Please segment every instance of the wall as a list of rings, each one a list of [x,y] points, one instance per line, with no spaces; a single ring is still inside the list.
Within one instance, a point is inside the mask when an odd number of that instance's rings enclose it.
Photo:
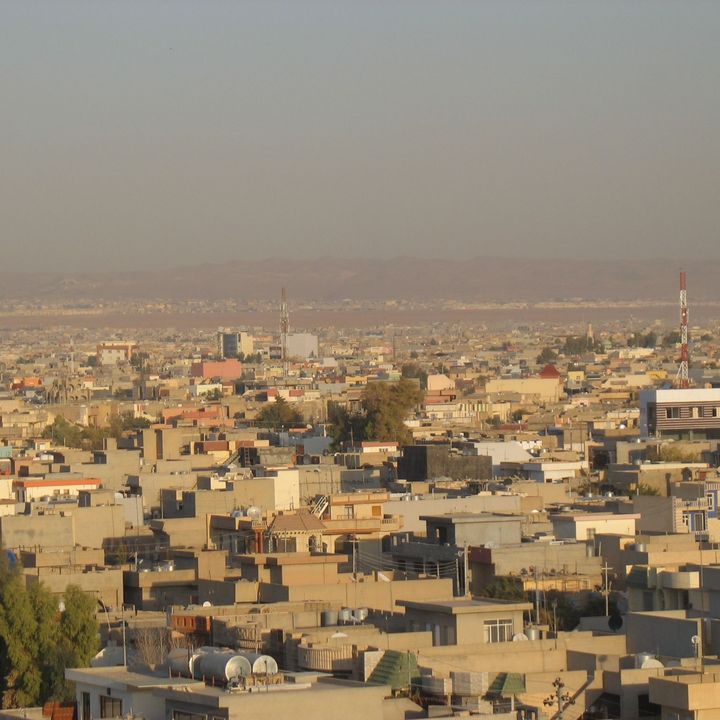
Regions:
[[[60,547],[70,547],[75,545],[74,523],[72,517],[55,514],[47,515],[23,515],[5,516],[0,518],[0,538],[3,546],[7,549],[23,547],[32,548],[37,546]]]

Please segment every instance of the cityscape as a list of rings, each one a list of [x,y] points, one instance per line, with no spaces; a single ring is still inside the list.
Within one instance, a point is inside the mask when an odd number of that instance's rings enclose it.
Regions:
[[[3,97],[2,281],[0,285],[0,720],[238,720],[302,716],[308,720],[402,720],[473,717],[482,720],[720,720],[720,205],[720,103],[717,96],[720,5],[699,0],[570,3],[560,0],[273,1],[9,0],[0,4],[0,87]]]

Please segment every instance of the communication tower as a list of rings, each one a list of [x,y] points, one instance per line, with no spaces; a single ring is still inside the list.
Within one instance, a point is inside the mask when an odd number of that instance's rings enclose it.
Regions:
[[[680,271],[680,294],[679,298],[680,312],[680,340],[681,344],[680,357],[680,363],[677,374],[676,383],[679,388],[689,388],[689,359],[690,361],[688,338],[688,320],[689,316],[687,299],[686,278],[686,272]]]

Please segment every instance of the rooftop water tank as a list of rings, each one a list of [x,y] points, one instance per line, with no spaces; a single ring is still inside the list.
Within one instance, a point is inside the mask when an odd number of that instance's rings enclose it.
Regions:
[[[251,664],[245,656],[231,652],[222,652],[200,653],[193,664],[193,675],[195,679],[212,679],[222,682],[227,682],[233,678],[250,676],[251,672]]]
[[[278,665],[274,658],[268,655],[261,654],[244,651],[238,651],[249,663],[250,668],[253,675],[276,675],[278,672]]]

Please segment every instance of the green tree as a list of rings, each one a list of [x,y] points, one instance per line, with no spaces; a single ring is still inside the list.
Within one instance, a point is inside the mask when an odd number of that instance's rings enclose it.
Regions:
[[[346,408],[334,402],[328,403],[328,421],[331,426],[331,433],[333,438],[332,449],[336,451],[340,449],[341,443],[352,440],[358,442],[365,439],[365,419],[364,415],[357,413],[352,413]]]
[[[66,695],[66,685],[64,677],[64,664],[60,649],[60,631],[59,620],[60,608],[58,600],[42,583],[34,583],[28,591],[28,599],[35,615],[37,626],[37,645],[38,655],[37,660],[41,673],[41,683],[40,696],[41,700],[51,699],[64,699]]]
[[[678,344],[681,340],[681,336],[679,331],[675,330],[665,335],[662,340],[662,346],[666,348],[672,347]]]
[[[26,590],[24,579],[17,568],[11,569],[5,565],[2,574],[2,584],[0,588],[0,677],[3,708],[25,707],[37,705],[41,697],[42,683],[42,672],[37,662],[39,655],[38,630],[36,618]]]
[[[423,389],[427,388],[427,380],[428,374],[418,363],[410,362],[404,364],[401,369],[401,377],[408,379],[419,379],[420,385]]]
[[[65,608],[60,620],[60,653],[64,660],[65,667],[84,667],[89,665],[90,661],[99,649],[99,632],[95,614],[96,602],[92,596],[84,592],[77,586],[70,585],[65,590],[63,602]]]
[[[497,576],[487,584],[482,592],[483,596],[496,599],[515,600],[526,600],[526,595],[523,589],[522,580],[506,576]]]
[[[364,389],[361,400],[366,419],[364,435],[367,440],[381,440],[396,441],[402,444],[409,442],[412,436],[404,421],[412,409],[422,402],[423,394],[418,384],[408,379],[403,379],[398,382],[391,383],[385,382],[377,382],[369,383]]]
[[[554,362],[558,359],[558,354],[551,347],[546,346],[542,350],[536,359],[537,363],[543,365]]]
[[[82,446],[83,434],[83,429],[58,414],[51,425],[46,426],[42,434],[44,438],[51,439],[56,443],[67,447],[78,448]]]
[[[278,397],[274,402],[266,404],[258,413],[257,420],[263,424],[275,427],[283,427],[300,425],[304,424],[302,414],[288,403],[282,397]]]

